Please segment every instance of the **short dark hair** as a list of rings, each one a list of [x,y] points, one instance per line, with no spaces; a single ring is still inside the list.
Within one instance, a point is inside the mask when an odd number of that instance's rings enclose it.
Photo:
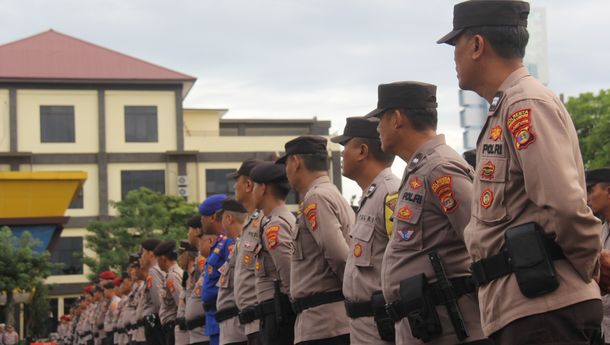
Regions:
[[[398,109],[402,116],[406,116],[409,120],[414,129],[418,131],[422,131],[430,129],[436,130],[438,122],[437,108],[415,108],[413,109]]]
[[[272,183],[266,184],[270,189],[270,193],[276,198],[280,199],[285,200],[290,192],[291,188],[289,184],[286,182],[283,182],[279,183]]]
[[[480,35],[484,37],[490,44],[495,52],[501,57],[507,59],[517,58],[522,59],[525,55],[525,51],[529,38],[529,34],[526,27],[522,26],[479,26],[465,29],[464,34],[469,36]]]
[[[380,139],[355,137],[355,138],[359,144],[363,144],[367,146],[371,155],[372,155],[375,160],[384,164],[387,166],[391,166],[395,158],[394,154],[384,152],[381,147],[381,143]]]
[[[305,166],[308,170],[313,171],[327,171],[329,168],[329,159],[326,153],[323,154],[317,153],[313,154],[298,154],[303,160]]]

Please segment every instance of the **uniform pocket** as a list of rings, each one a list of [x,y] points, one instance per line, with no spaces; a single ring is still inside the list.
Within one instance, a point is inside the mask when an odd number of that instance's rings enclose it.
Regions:
[[[294,261],[299,261],[303,260],[303,252],[301,247],[300,238],[300,231],[302,224],[302,217],[300,217],[297,226],[295,230],[291,235],[292,236],[293,244],[291,256],[291,260]]]
[[[265,266],[265,261],[264,256],[260,255],[256,257],[255,264],[255,276],[258,277],[265,277],[267,276]]]
[[[507,219],[507,211],[504,199],[506,182],[507,168],[507,158],[498,158],[482,157],[477,166],[477,177],[479,181],[479,185],[480,195],[475,195],[475,202],[477,202],[473,214],[476,219],[483,223],[490,224],[498,223]]]
[[[374,223],[366,222],[359,222],[354,225],[351,235],[353,237],[351,245],[352,254],[354,257],[354,262],[357,267],[372,267],[371,256],[374,228]]]

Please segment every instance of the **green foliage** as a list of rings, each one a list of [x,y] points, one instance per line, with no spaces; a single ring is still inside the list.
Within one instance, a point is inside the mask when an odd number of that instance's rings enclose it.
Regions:
[[[602,90],[596,95],[590,92],[581,94],[577,97],[571,97],[565,105],[572,117],[579,137],[580,146],[586,168],[590,169],[610,166],[610,90]]]
[[[31,303],[27,306],[29,315],[26,326],[27,326],[27,334],[37,338],[43,338],[47,336],[51,330],[49,322],[49,316],[51,309],[48,298],[49,294],[49,287],[41,282],[36,287]]]
[[[120,272],[125,269],[129,254],[138,251],[140,242],[145,239],[152,238],[181,240],[187,237],[186,221],[197,212],[197,205],[189,203],[179,196],[165,195],[146,188],[141,188],[129,192],[123,201],[110,203],[118,211],[118,215],[106,221],[95,221],[90,223],[87,229],[93,234],[86,236],[87,248],[96,253],[93,257],[84,256],[84,262],[93,271],[90,278],[94,278],[99,272],[110,269],[116,272]]]

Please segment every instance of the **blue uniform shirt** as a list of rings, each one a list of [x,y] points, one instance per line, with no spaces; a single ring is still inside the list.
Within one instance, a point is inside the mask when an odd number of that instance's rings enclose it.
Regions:
[[[210,303],[216,301],[218,293],[218,288],[217,284],[221,274],[219,270],[228,259],[230,252],[235,244],[235,240],[225,235],[220,235],[212,246],[210,254],[206,261],[206,264],[203,272],[204,276],[203,284],[201,292],[201,298],[204,303]],[[205,309],[206,317],[205,334],[211,337],[219,334],[219,327],[215,319],[216,310],[211,310]],[[211,338],[211,344],[213,341]]]

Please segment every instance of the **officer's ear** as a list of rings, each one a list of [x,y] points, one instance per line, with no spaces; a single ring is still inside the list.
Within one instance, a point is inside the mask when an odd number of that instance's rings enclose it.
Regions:
[[[367,143],[363,141],[360,141],[359,159],[362,160],[369,156],[369,147]]]
[[[484,53],[487,48],[487,42],[484,38],[484,37],[478,34],[476,34],[472,36],[470,40],[472,45],[472,49],[471,58],[474,60],[478,60],[482,57]]]

